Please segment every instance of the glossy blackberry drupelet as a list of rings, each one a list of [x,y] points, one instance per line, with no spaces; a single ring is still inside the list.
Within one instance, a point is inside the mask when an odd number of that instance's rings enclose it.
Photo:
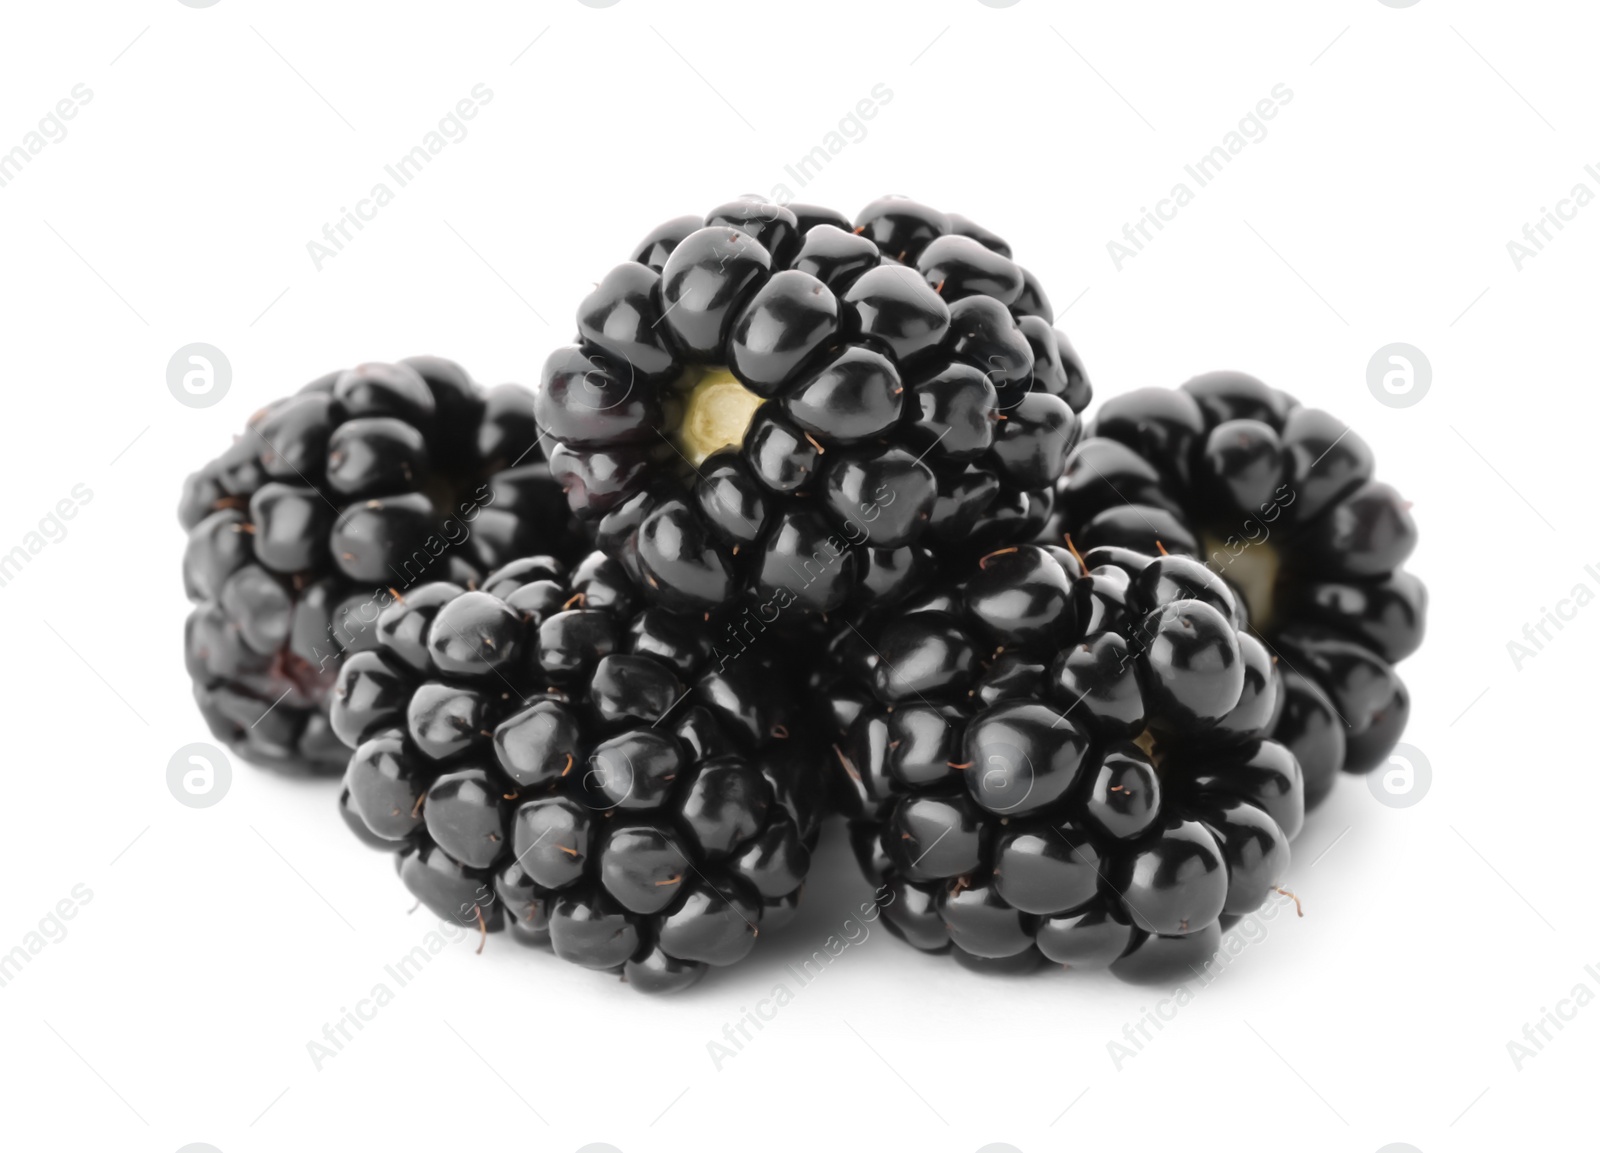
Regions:
[[[536,392],[540,424],[556,443],[549,457],[578,515],[598,524],[598,539],[662,605],[692,609],[718,605],[735,593],[755,591],[765,605],[821,614],[851,603],[886,603],[927,575],[934,555],[1030,539],[1043,525],[1066,454],[1078,438],[1091,387],[1037,280],[1012,260],[1005,241],[968,221],[901,198],[880,198],[851,221],[828,210],[747,198],[660,226],[600,282],[578,311],[579,342],[549,356]]]
[[[178,518],[189,536],[183,566],[185,589],[194,606],[186,627],[186,656],[197,702],[213,734],[254,762],[293,771],[340,772],[349,755],[326,724],[326,697],[343,654],[369,646],[378,612],[398,591],[441,578],[469,584],[496,565],[535,551],[576,558],[588,550],[539,449],[531,395],[515,385],[483,391],[456,363],[421,356],[395,364],[367,364],[326,376],[257,412],[231,448],[186,480]]]
[[[340,671],[330,715],[333,730],[351,749],[341,807],[359,837],[394,849],[405,886],[434,912],[494,932],[509,923],[515,936],[588,968],[619,972],[637,989],[671,992],[745,956],[760,931],[778,926],[795,911],[822,813],[822,744],[807,737],[794,720],[795,686],[764,649],[721,655],[716,621],[647,605],[618,563],[594,552],[570,574],[548,556],[518,560],[489,575],[480,591],[445,583],[424,584],[382,611],[376,648],[351,656]]]
[[[1363,772],[1383,763],[1407,724],[1410,695],[1392,666],[1416,650],[1423,638],[1427,599],[1423,583],[1401,567],[1416,543],[1417,531],[1405,500],[1375,477],[1373,453],[1357,434],[1335,418],[1241,373],[1221,372],[1198,377],[1176,390],[1144,389],[1113,398],[1102,405],[1090,437],[1073,452],[1059,488],[1055,543],[1067,532],[1080,548],[1116,545],[1194,555],[1232,584],[1248,606],[1251,628],[1277,659],[1284,678],[1284,700],[1274,737],[1295,751],[1305,773],[1308,806],[1323,800],[1341,769]]]
[[[884,919],[897,934],[927,952],[952,950],[965,965],[1002,972],[1031,968],[1046,959],[1074,969],[1130,964],[1211,940],[1223,918],[1249,914],[1283,883],[1304,812],[1302,772],[1288,748],[1265,738],[1279,708],[1281,681],[1264,647],[1240,627],[1242,612],[1227,584],[1195,560],[1106,548],[1079,557],[1053,546],[1025,545],[997,551],[907,604],[889,623],[844,632],[817,686],[839,731],[837,773],[859,861],[879,890]]]

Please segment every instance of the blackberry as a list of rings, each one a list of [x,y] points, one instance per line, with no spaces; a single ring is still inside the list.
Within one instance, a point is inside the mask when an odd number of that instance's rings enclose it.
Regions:
[[[883,603],[927,575],[935,554],[1028,539],[1042,527],[1065,456],[1077,439],[1091,387],[1036,278],[1012,261],[1005,241],[970,222],[901,198],[880,198],[851,221],[829,210],[746,198],[660,226],[600,282],[578,311],[579,341],[550,355],[535,394],[540,425],[555,441],[549,458],[578,515],[597,524],[599,545],[621,561],[657,603],[684,609],[707,609],[748,590],[779,606],[823,614],[853,601]]]
[[[1101,407],[1090,437],[1075,449],[1060,483],[1056,528],[1085,549],[1108,544],[1197,556],[1238,591],[1248,609],[1250,625],[1282,667],[1284,700],[1274,737],[1294,750],[1305,774],[1308,806],[1323,800],[1341,769],[1362,773],[1386,761],[1409,716],[1409,693],[1393,666],[1421,645],[1428,599],[1423,584],[1402,567],[1418,537],[1408,504],[1389,486],[1375,479],[1373,453],[1360,437],[1337,419],[1241,373],[1219,372],[1195,378],[1176,390],[1144,389],[1113,398]]]
[[[1049,960],[1071,968],[1147,966],[1152,958],[1203,950],[1225,920],[1255,910],[1284,880],[1304,814],[1302,772],[1290,749],[1266,737],[1279,709],[1281,680],[1264,646],[1242,628],[1243,611],[1229,585],[1194,559],[1102,547],[1083,556],[1053,546],[1023,545],[999,549],[918,595],[888,622],[846,629],[814,683],[841,729],[836,773],[857,856],[878,891],[886,924],[911,944],[985,970],[1016,971]]]
[[[404,594],[379,615],[376,647],[349,657],[340,672],[330,713],[331,727],[351,749],[341,804],[359,837],[394,849],[405,886],[436,914],[552,947],[557,956],[585,967],[622,973],[637,989],[666,992],[692,984],[711,966],[735,963],[751,949],[758,931],[782,925],[796,908],[822,811],[821,752],[795,722],[793,685],[781,667],[754,651],[725,660],[716,650],[719,622],[713,614],[682,615],[648,604],[617,563],[594,552],[570,572],[549,556],[519,560],[490,573],[479,590],[437,581]]]
[[[587,549],[540,452],[530,393],[512,384],[485,391],[452,361],[420,356],[394,364],[367,364],[325,376],[254,414],[232,447],[186,480],[178,518],[189,536],[182,567],[186,592],[194,605],[186,626],[186,656],[197,702],[213,734],[258,764],[299,771],[339,771],[348,756],[326,721],[326,698],[343,655],[371,646],[378,612],[400,590],[442,578],[469,585],[490,569],[532,551],[578,556]]]

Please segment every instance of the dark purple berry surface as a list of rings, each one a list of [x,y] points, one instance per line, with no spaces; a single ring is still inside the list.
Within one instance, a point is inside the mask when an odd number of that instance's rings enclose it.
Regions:
[[[776,608],[814,614],[893,599],[925,579],[936,562],[1032,537],[1050,512],[1055,481],[1081,430],[1078,414],[1090,401],[1090,382],[1039,286],[998,237],[963,220],[900,197],[874,201],[852,221],[826,210],[746,198],[660,226],[637,247],[632,260],[606,273],[578,310],[578,341],[549,355],[537,391],[539,421],[551,442],[550,462],[578,515],[597,525],[599,546],[623,563],[654,601],[679,610],[704,609],[749,592]]]
[[[469,583],[514,557],[537,551],[572,559],[586,551],[583,530],[571,518],[541,450],[530,393],[513,385],[483,390],[457,364],[434,357],[419,357],[393,364],[369,363],[324,377],[258,411],[229,449],[186,480],[178,516],[189,538],[183,561],[184,588],[194,605],[186,629],[185,652],[197,702],[213,734],[253,761],[291,771],[338,772],[348,755],[327,724],[327,695],[345,655],[371,647],[378,614],[395,596],[435,580]]]

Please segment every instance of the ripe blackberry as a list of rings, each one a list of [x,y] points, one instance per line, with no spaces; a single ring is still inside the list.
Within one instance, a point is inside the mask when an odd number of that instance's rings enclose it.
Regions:
[[[423,584],[382,611],[375,647],[350,657],[340,671],[329,718],[333,729],[351,749],[342,804],[357,834],[395,849],[403,882],[431,910],[491,932],[510,924],[519,940],[550,944],[559,957],[586,967],[619,972],[640,989],[665,992],[690,985],[712,965],[731,965],[750,951],[758,931],[779,926],[795,910],[821,814],[821,751],[794,722],[794,688],[779,665],[753,651],[725,660],[716,650],[718,620],[649,606],[617,563],[594,552],[571,573],[549,556],[518,560],[490,574],[478,592],[450,583]]]
[[[884,625],[844,631],[820,687],[845,733],[834,751],[857,854],[867,875],[880,886],[885,922],[910,943],[984,969],[1012,972],[1048,959],[1072,968],[1138,964],[1209,941],[1222,919],[1252,912],[1283,882],[1304,811],[1302,773],[1291,751],[1266,737],[1278,707],[1281,680],[1263,645],[1242,628],[1240,604],[1225,582],[1193,559],[1102,547],[1083,557],[1051,546],[1023,545],[1000,549],[913,600]]]
[[[741,590],[754,590],[774,606],[826,613],[856,599],[885,601],[927,572],[932,551],[1026,540],[1043,524],[1065,456],[1077,439],[1090,385],[1037,280],[1013,261],[1006,242],[970,222],[901,198],[879,199],[851,221],[829,210],[745,198],[659,227],[602,280],[578,310],[579,341],[550,355],[535,395],[540,425],[554,440],[550,461],[579,516],[599,523],[599,545],[621,561],[655,601],[678,608],[711,608]]]
[[[580,556],[585,547],[541,452],[530,393],[511,384],[485,392],[451,361],[421,356],[394,364],[367,364],[326,376],[254,414],[232,447],[186,480],[178,518],[189,536],[183,564],[185,589],[194,606],[186,627],[186,656],[197,702],[213,734],[254,762],[290,770],[339,771],[348,755],[326,723],[326,698],[343,655],[369,646],[378,612],[393,595],[421,582],[447,579],[466,584],[513,557],[537,551]]]
[[[1116,545],[1194,555],[1232,584],[1249,609],[1249,624],[1283,668],[1284,701],[1274,737],[1294,750],[1306,775],[1307,805],[1316,805],[1330,791],[1340,768],[1358,773],[1382,764],[1407,724],[1410,696],[1393,666],[1418,648],[1424,633],[1427,596],[1422,582],[1402,568],[1418,534],[1406,501],[1374,477],[1374,455],[1360,437],[1337,419],[1241,373],[1221,372],[1198,377],[1176,390],[1144,389],[1115,397],[1102,405],[1091,436],[1075,449],[1059,487],[1056,532],[1067,532],[1081,548]]]

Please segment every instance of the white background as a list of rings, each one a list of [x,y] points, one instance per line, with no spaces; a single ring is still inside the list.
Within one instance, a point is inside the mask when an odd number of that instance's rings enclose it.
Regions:
[[[929,1150],[1263,1146],[1369,1152],[1397,1141],[1434,1151],[1549,1146],[1591,1113],[1600,1007],[1587,1006],[1518,1071],[1506,1046],[1600,964],[1592,859],[1598,786],[1592,724],[1600,607],[1587,607],[1518,671],[1506,644],[1580,582],[1600,592],[1592,503],[1598,207],[1586,208],[1519,271],[1505,246],[1600,163],[1592,5],[1347,2],[988,7],[976,0],[906,3],[423,3],[107,0],[72,5],[8,3],[0,36],[0,152],[82,82],[93,99],[0,193],[0,311],[6,336],[0,553],[20,543],[80,483],[93,498],[1,593],[6,741],[0,953],[20,943],[77,884],[93,897],[0,994],[0,1112],[9,1148],[116,1150],[410,1148],[749,1150],[899,1142]],[[1407,741],[1432,763],[1432,788],[1409,809],[1381,805],[1362,780],[1347,779],[1297,842],[1293,879],[1307,916],[1281,917],[1120,1068],[1107,1045],[1173,993],[1088,975],[982,979],[872,930],[717,1070],[706,1046],[842,925],[867,893],[835,829],[825,841],[801,919],[683,997],[654,999],[501,938],[451,947],[319,1072],[306,1047],[430,929],[383,859],[352,840],[334,812],[335,784],[288,781],[235,762],[232,788],[214,808],[184,808],[166,788],[168,758],[207,734],[191,703],[181,661],[179,484],[266,401],[349,362],[434,351],[461,359],[483,381],[532,380],[587,289],[657,221],[779,186],[849,212],[891,190],[969,215],[1002,234],[1044,282],[1102,397],[1224,366],[1245,369],[1349,420],[1377,450],[1381,474],[1415,500],[1433,635],[1404,671],[1416,699]],[[480,82],[494,98],[446,150],[335,258],[316,268],[305,246]],[[1119,271],[1106,246],[1281,83],[1294,94],[1260,138]],[[194,340],[222,348],[234,368],[231,391],[211,409],[184,408],[166,389],[168,358]],[[1413,408],[1386,407],[1367,388],[1368,359],[1395,340],[1424,350],[1434,383]],[[893,98],[803,191],[785,172],[880,82]]]

